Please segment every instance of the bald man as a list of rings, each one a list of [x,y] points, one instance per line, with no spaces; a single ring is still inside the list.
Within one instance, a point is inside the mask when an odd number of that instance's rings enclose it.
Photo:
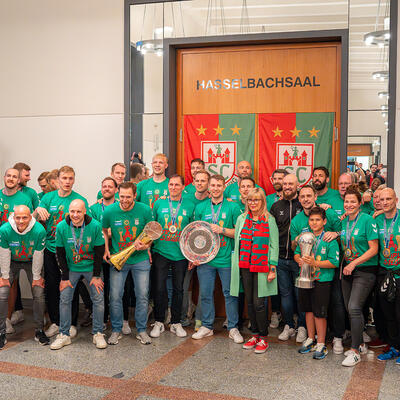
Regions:
[[[100,350],[107,347],[103,332],[104,299],[103,290],[103,282],[100,276],[101,272],[102,260],[104,253],[104,239],[101,224],[96,220],[87,215],[85,202],[79,198],[70,203],[68,217],[57,225],[56,232],[56,252],[58,265],[61,271],[60,294],[60,321],[59,334],[49,347],[53,350],[57,350],[71,343],[70,333],[71,321],[71,305],[76,286],[82,276],[89,283],[91,297],[93,304],[93,342]]]
[[[294,285],[295,281],[299,274],[299,266],[294,260],[294,253],[291,247],[290,230],[290,225],[293,218],[303,210],[297,194],[298,184],[297,177],[293,174],[287,174],[282,181],[282,199],[274,203],[271,207],[270,212],[275,218],[279,232],[279,256],[277,272],[279,292],[281,296],[281,302],[285,324],[284,329],[278,338],[281,340],[286,340],[296,335],[295,325],[293,315],[297,307],[297,302],[298,292]],[[297,326],[298,330],[296,340],[298,342],[302,342],[307,339],[307,333],[305,327],[305,314],[298,312],[299,316]]]
[[[15,279],[18,279],[21,269],[25,271],[32,290],[33,304],[33,315],[36,326],[35,339],[42,345],[48,344],[49,340],[43,331],[43,323],[45,306],[43,268],[43,256],[45,244],[46,232],[42,225],[33,218],[28,207],[24,205],[14,207],[14,213],[10,215],[8,222],[3,225],[0,229],[0,268],[1,272],[0,285],[0,349],[3,348],[6,342],[6,321],[8,306],[8,299],[10,287]]]

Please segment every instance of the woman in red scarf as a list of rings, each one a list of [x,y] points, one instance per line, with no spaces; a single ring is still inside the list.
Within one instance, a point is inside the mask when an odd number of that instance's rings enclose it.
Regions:
[[[267,336],[268,334],[268,326],[267,313],[265,307],[265,297],[267,285],[275,280],[276,284],[276,268],[278,261],[279,237],[278,229],[273,216],[268,213],[265,194],[261,188],[256,188],[249,191],[246,203],[246,209],[244,214],[238,218],[237,226],[239,237],[239,257],[238,264],[245,295],[248,305],[248,313],[251,323],[251,327],[253,335],[251,339],[243,345],[244,349],[255,349],[255,353],[264,353],[268,348]],[[241,218],[243,219],[243,224],[238,224]]]

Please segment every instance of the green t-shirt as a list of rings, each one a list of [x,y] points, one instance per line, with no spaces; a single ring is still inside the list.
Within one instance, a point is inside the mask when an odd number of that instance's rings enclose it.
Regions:
[[[239,182],[235,182],[230,184],[225,188],[224,194],[224,198],[225,198],[237,203],[241,202],[241,195],[239,191]],[[256,188],[260,188],[260,186],[256,184]]]
[[[150,207],[144,204],[135,201],[133,208],[128,211],[123,211],[120,206],[120,203],[114,203],[106,208],[103,215],[102,227],[106,229],[111,228],[111,234],[112,244],[110,253],[115,254],[132,244],[142,231],[147,223],[153,220]],[[129,264],[135,264],[145,260],[149,259],[147,250],[135,251],[126,262]]]
[[[172,225],[172,219],[168,199],[160,199],[155,202],[153,209],[153,216],[154,220],[160,223],[163,228],[162,236],[158,240],[154,241],[153,250],[170,260],[177,261],[185,259],[180,249],[179,241],[182,230],[193,220],[193,216],[195,205],[187,199],[183,198],[176,218],[175,226],[177,227],[177,231],[174,233],[169,232],[169,226]],[[172,201],[173,214],[175,212],[179,202],[177,201]]]
[[[186,185],[183,192],[185,194],[194,194],[196,191],[196,189],[194,185],[192,184],[194,183],[189,183],[191,184]]]
[[[100,200],[103,196],[101,192],[101,191],[100,189],[97,195],[97,200]],[[116,192],[115,195],[115,199],[119,200],[119,192]]]
[[[215,258],[208,263],[210,266],[217,267],[231,267],[231,257],[234,247],[234,240],[222,234],[220,236],[220,248]],[[238,217],[242,214],[239,207],[235,202],[226,201],[224,198],[218,218],[218,224],[222,227],[230,229],[234,228]],[[195,207],[194,220],[200,220],[213,223],[211,205],[214,209],[214,213],[217,214],[220,204],[212,205],[210,198],[209,201],[203,202]]]
[[[363,254],[369,249],[368,241],[378,239],[378,233],[376,221],[370,216],[361,212],[360,211],[358,219],[351,235],[350,244],[350,248],[353,254],[349,257],[344,256],[347,263],[349,263]],[[348,218],[347,216],[342,222],[341,241],[343,248],[347,249],[346,236],[346,230]],[[378,256],[376,255],[364,263],[357,266],[356,268],[378,265]],[[349,232],[353,226],[354,220],[349,222]]]
[[[41,200],[45,193],[46,192],[42,192],[38,193],[39,202]]]
[[[69,209],[70,204],[73,200],[80,199],[84,201],[87,210],[90,210],[86,199],[82,196],[74,191],[71,192],[71,194],[65,197],[60,197],[57,190],[50,192],[45,194],[42,199],[39,206],[46,209],[50,215],[46,223],[47,238],[46,241],[46,249],[54,253],[56,252],[55,240],[56,228],[57,224],[63,220],[68,215]]]
[[[11,250],[11,260],[19,262],[24,262],[31,261],[34,251],[41,251],[44,249],[46,236],[46,232],[43,226],[38,222],[35,223],[30,231],[23,235],[16,232],[9,223],[9,221],[0,227],[0,247]]]
[[[308,223],[308,219],[303,210],[293,218],[290,225],[291,241],[295,240],[297,236],[303,232],[310,232],[311,229]],[[340,232],[342,228],[342,224],[337,214],[331,209],[327,209],[326,212],[327,222],[324,228],[325,232]]]
[[[96,220],[93,217],[88,224],[83,227],[78,228],[69,226],[65,219],[58,224],[56,228],[56,238],[55,243],[56,247],[65,247],[67,264],[70,271],[79,272],[88,272],[93,270],[94,258],[94,247],[104,245],[104,239],[101,224]],[[81,235],[83,235],[78,252],[75,247],[75,243],[72,231],[74,229],[76,241],[80,242]],[[77,261],[76,256],[79,256]]]
[[[1,216],[0,220],[0,224],[7,222],[10,215],[14,210],[14,206],[24,205],[28,206],[31,212],[33,212],[32,202],[31,199],[24,194],[20,191],[17,191],[14,195],[10,196],[3,193],[3,190],[0,190],[0,202],[2,205],[3,210]]]
[[[337,268],[339,265],[339,248],[338,244],[336,240],[330,241],[332,242],[327,242],[321,239],[315,252],[314,256],[317,261],[324,261],[328,260]],[[324,282],[328,282],[333,280],[335,272],[335,268],[321,268],[315,271],[314,276],[317,281]],[[298,244],[294,254],[301,254],[300,246]]]
[[[266,195],[267,207],[268,212],[269,212],[273,204],[279,200],[281,200],[280,199],[277,193],[274,193],[267,196]]]
[[[398,209],[398,215],[396,220],[394,223],[391,235],[390,235],[388,247],[390,251],[390,257],[384,257],[383,252],[386,245],[385,240],[384,227],[385,215],[383,214],[379,215],[375,220],[378,228],[379,242],[379,265],[384,268],[389,270],[399,268],[400,266],[400,212]],[[386,219],[386,228],[387,232],[389,232],[393,218],[389,219]],[[396,277],[400,276],[400,271],[396,273]]]
[[[210,197],[206,197],[202,200],[198,200],[195,195],[195,191],[194,193],[183,193],[182,196],[185,199],[192,202],[193,203],[195,207],[199,204],[200,204],[210,199],[208,198]]]
[[[163,181],[159,183],[154,182],[153,178],[151,178],[142,181],[137,184],[137,192],[136,201],[140,202],[149,206],[153,208],[154,203],[159,199],[157,198],[164,196],[168,196],[168,187],[169,179],[167,178]]]
[[[105,209],[110,205],[104,205],[103,202],[98,203],[98,201],[91,206],[90,207],[90,212],[92,217],[102,224],[103,216]],[[113,204],[116,202],[115,200]]]
[[[30,199],[32,203],[33,209],[34,210],[38,207],[39,203],[39,198],[37,192],[33,189],[29,187],[25,186],[22,186],[20,190],[20,191],[24,194]]]
[[[318,196],[316,202],[318,204],[327,204],[331,205],[332,209],[340,216],[344,213],[343,200],[340,195],[338,191],[330,188],[328,188],[327,192],[323,195],[322,196]]]
[[[361,205],[361,211],[364,213],[372,216],[375,212],[375,208],[373,206],[373,200],[371,199],[372,200]]]

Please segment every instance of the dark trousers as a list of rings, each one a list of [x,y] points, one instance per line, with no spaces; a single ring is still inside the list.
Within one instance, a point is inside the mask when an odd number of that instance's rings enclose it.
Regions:
[[[342,338],[344,334],[346,326],[346,311],[342,291],[340,276],[340,272],[339,268],[336,268],[334,277],[331,283],[331,288],[329,309],[328,316],[329,328],[334,337]]]
[[[44,268],[45,290],[46,306],[51,322],[59,326],[60,320],[59,308],[60,296],[59,286],[61,279],[61,273],[57,262],[55,253],[45,249],[44,254]],[[72,304],[72,315],[71,324],[75,326],[77,325],[79,309],[79,292],[75,289]]]
[[[180,323],[183,298],[183,283],[188,264],[187,260],[172,261],[157,253],[153,253],[153,263],[152,267],[153,271],[153,278],[154,312],[155,320],[159,322],[163,322],[165,318],[165,313],[168,306],[168,298],[166,282],[168,276],[169,266],[172,270],[172,278],[173,290],[171,308],[171,324]]]
[[[245,268],[241,268],[240,273],[244,290],[245,297],[247,301],[248,309],[248,313],[251,324],[252,334],[258,334],[261,336],[268,336],[268,322],[266,310],[265,305],[265,297],[258,297],[258,273],[249,272],[251,271]]]
[[[17,290],[17,294],[15,304],[14,311],[18,311],[23,310],[22,300],[21,296],[21,292],[19,283],[19,279],[18,281]]]
[[[361,271],[356,268],[350,276],[342,276],[342,286],[344,302],[349,315],[351,327],[352,341],[351,348],[358,349],[363,342],[363,334],[365,321],[363,313],[363,308],[366,301],[375,284],[376,276],[374,273],[365,272]]]

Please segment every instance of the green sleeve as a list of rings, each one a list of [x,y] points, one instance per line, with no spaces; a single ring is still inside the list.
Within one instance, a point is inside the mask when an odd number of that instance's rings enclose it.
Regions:
[[[298,244],[295,250],[294,254],[298,254],[301,255],[301,250],[299,244]]]
[[[102,229],[100,223],[96,223],[95,234],[95,239],[94,246],[101,246],[105,244],[104,237],[102,231]],[[92,222],[96,222],[98,221],[94,221]]]
[[[0,246],[5,249],[9,249],[8,242],[7,233],[6,235],[6,230],[0,228]],[[4,225],[3,226],[4,228]]]
[[[39,199],[39,198],[36,192],[32,190],[32,202],[33,210],[34,210],[38,207],[40,202]]]
[[[142,182],[139,182],[137,185],[136,197],[136,201],[139,202],[141,202],[141,198],[142,184],[143,186]]]
[[[273,216],[269,215],[268,219],[269,229],[269,247],[268,260],[270,265],[274,265],[277,266],[278,264],[279,252],[279,233],[278,228],[276,224],[275,218]]]
[[[100,189],[97,194],[97,200],[101,199],[102,198],[102,194]]]
[[[99,216],[97,212],[96,213],[96,209],[95,205],[97,204],[92,204],[94,205],[90,206],[89,211],[90,209],[90,215],[96,220],[100,222]]]
[[[340,232],[342,228],[342,224],[340,219],[338,215],[333,210],[332,220],[333,222],[334,232]]]
[[[49,211],[50,199],[50,194],[48,193],[43,196],[41,202],[40,200],[39,206],[46,209],[48,211]]]
[[[367,221],[366,219],[366,233],[368,240],[368,241],[377,239],[379,238],[378,233],[376,222],[377,221],[374,221],[372,217],[368,216],[369,217]]]
[[[339,248],[338,244],[336,240],[329,242],[328,246],[328,251],[327,258],[335,267],[339,267]]]
[[[242,213],[239,206],[235,203],[231,203],[234,205],[233,212],[233,226],[235,226],[238,218]]]
[[[293,242],[296,238],[301,232],[300,232],[296,222],[296,218],[295,218],[291,221],[290,228],[291,239]]]
[[[45,247],[46,234],[46,230],[44,228],[42,229],[41,229],[38,235],[35,248],[36,251],[42,251]]]

